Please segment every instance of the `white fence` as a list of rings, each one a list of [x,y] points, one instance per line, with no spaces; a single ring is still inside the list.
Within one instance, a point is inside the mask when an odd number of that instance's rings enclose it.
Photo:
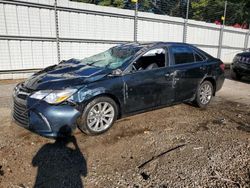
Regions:
[[[22,78],[27,76],[28,72],[32,72],[50,65],[58,63],[58,57],[60,54],[60,59],[83,58],[102,51],[120,43],[129,42],[134,41],[134,35],[137,35],[138,41],[166,41],[183,42],[184,19],[179,18],[148,13],[139,12],[138,17],[138,30],[134,28],[134,11],[74,2],[66,0],[59,0],[55,11],[55,0],[28,0],[24,1],[8,0],[0,0],[0,79]],[[216,57],[218,52],[219,44],[219,40],[221,33],[221,27],[216,25],[192,20],[188,20],[187,35],[187,42],[196,45],[207,52]],[[250,46],[249,31],[230,27],[225,27],[223,34],[223,39],[221,55],[221,59],[226,63],[230,63],[235,54]],[[59,47],[57,41],[57,28],[59,35]],[[55,15],[57,9],[58,20]]]

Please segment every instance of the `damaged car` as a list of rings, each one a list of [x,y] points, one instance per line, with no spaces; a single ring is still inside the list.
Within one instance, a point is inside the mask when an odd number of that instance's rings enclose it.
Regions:
[[[95,135],[100,134],[108,130],[114,123],[118,119],[131,115],[151,110],[185,102],[191,102],[202,108],[206,108],[217,91],[221,89],[224,81],[224,65],[221,60],[215,58],[196,47],[191,45],[182,43],[160,42],[153,43],[134,43],[122,44],[111,48],[106,51],[82,60],[72,59],[67,61],[63,61],[59,64],[48,67],[34,74],[24,82],[17,85],[14,90],[13,95],[13,117],[16,122],[22,126],[34,132],[47,137],[54,137],[63,136],[70,133],[77,127],[85,133],[89,135]]]

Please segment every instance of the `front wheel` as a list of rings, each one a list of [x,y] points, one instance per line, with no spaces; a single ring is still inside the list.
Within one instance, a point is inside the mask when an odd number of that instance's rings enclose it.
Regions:
[[[115,101],[108,97],[98,97],[91,101],[90,101],[84,109],[82,115],[78,121],[78,127],[85,133],[89,135],[97,135],[102,133],[106,131],[112,126],[114,122],[117,118],[118,110]]]
[[[211,100],[213,96],[213,88],[214,90],[212,83],[208,81],[205,81],[201,83],[197,91],[196,96],[195,102],[198,106],[198,107],[202,108],[206,108],[211,101]]]

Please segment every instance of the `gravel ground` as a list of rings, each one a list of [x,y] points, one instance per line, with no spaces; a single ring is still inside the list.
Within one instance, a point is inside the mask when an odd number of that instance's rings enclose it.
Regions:
[[[222,89],[213,100],[208,109],[202,110],[187,104],[182,104],[145,113],[119,120],[107,133],[99,136],[89,137],[78,131],[69,140],[57,141],[41,137],[21,128],[11,121],[10,111],[11,107],[11,91],[14,85],[12,81],[0,81],[0,129],[0,187],[111,187],[242,187],[250,187],[250,78],[239,82],[227,79]]]

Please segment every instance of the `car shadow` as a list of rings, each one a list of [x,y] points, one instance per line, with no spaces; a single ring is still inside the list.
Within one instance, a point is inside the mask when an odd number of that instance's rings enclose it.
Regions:
[[[55,143],[49,143],[42,146],[33,158],[32,163],[33,166],[38,168],[37,173],[36,179],[34,187],[36,188],[41,187],[45,188],[50,187],[57,187],[64,188],[62,187],[73,188],[80,188],[84,187],[81,177],[83,176],[86,177],[87,173],[87,166],[86,161],[78,146],[76,139],[73,135],[69,137],[56,139]]]

